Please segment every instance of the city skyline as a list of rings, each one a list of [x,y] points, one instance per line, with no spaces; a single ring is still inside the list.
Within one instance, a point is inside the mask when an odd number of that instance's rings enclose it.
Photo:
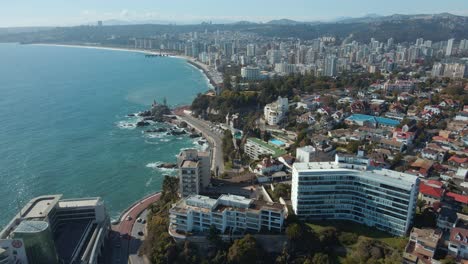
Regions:
[[[86,0],[78,2],[64,2],[56,0],[50,0],[38,2],[30,0],[22,0],[3,4],[0,13],[0,27],[45,26],[67,26],[94,23],[98,20],[143,21],[150,21],[156,23],[174,23],[183,24],[198,23],[202,21],[212,21],[216,23],[223,23],[247,20],[255,22],[266,22],[272,20],[286,18],[301,21],[331,21],[345,17],[360,17],[370,14],[376,14],[384,16],[395,14],[431,14],[448,12],[458,15],[468,15],[468,5],[465,1],[451,0],[427,5],[423,0],[418,0],[409,2],[401,0],[393,1],[390,7],[382,1],[372,1],[368,0],[352,1],[335,0],[314,2],[299,0],[289,1],[287,10],[282,3],[262,0],[253,2],[244,0],[237,1],[235,5],[226,2],[222,3],[212,0],[204,0],[199,2],[165,1],[155,1],[143,0],[136,3],[128,0],[118,0],[111,3]],[[339,6],[340,8],[329,8]]]

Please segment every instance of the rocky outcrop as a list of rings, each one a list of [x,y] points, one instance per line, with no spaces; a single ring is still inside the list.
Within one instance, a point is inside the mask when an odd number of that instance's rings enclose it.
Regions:
[[[157,168],[162,168],[171,169],[177,167],[177,164],[173,163],[163,163],[159,165],[157,165]]]
[[[139,127],[149,126],[151,124],[149,122],[145,121],[140,121],[136,123],[136,126]]]
[[[166,132],[167,130],[167,128],[155,128],[157,129],[152,129],[144,131],[147,133],[153,133]]]

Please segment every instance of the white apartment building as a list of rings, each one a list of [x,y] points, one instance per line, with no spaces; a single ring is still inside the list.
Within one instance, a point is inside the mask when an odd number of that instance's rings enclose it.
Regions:
[[[223,194],[217,199],[213,199],[205,196],[193,195],[179,200],[170,210],[170,233],[185,234],[189,232],[205,232],[209,230],[212,225],[223,233],[228,232],[242,232],[248,230],[257,232],[264,230],[281,232],[283,229],[286,212],[285,206],[277,203],[267,203],[262,201],[250,199],[240,196]]]
[[[354,221],[400,236],[405,235],[412,224],[419,187],[419,180],[416,176],[384,169],[373,169],[365,157],[340,157],[337,154],[335,162],[293,163],[292,192],[291,198],[293,209],[297,216],[303,219],[316,220],[333,219]]]
[[[286,153],[287,152],[283,150],[273,146],[257,138],[252,138],[252,137],[247,139],[246,143],[244,145],[244,151],[251,159],[255,160],[259,159],[260,156],[265,155],[276,157],[277,157]]]
[[[260,77],[260,70],[258,67],[254,67],[249,66],[245,67],[242,67],[241,70],[241,77],[247,80],[258,80]]]
[[[275,72],[279,73],[280,74],[287,75],[295,73],[297,69],[295,64],[290,64],[283,62],[281,63],[276,63],[274,68]]]
[[[209,185],[211,176],[211,158],[209,152],[200,152],[195,149],[189,149],[181,151],[177,158],[177,163],[179,170],[179,188],[180,194],[184,197],[194,194],[199,194],[201,190]]]
[[[315,155],[316,154],[316,150],[314,147],[310,146],[303,146],[305,147],[297,148],[296,151],[296,162],[310,162]]]
[[[264,107],[264,111],[265,121],[266,121],[268,125],[277,125],[284,118],[288,111],[288,98],[282,98],[280,95],[277,100],[275,102],[268,104]]]

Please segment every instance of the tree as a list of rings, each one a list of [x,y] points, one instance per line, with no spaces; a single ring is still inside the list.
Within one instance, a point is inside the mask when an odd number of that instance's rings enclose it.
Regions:
[[[457,263],[454,257],[450,256],[448,256],[442,260],[441,263],[444,264],[455,264]]]
[[[467,205],[463,205],[462,209],[462,213],[464,214],[468,214],[468,206]]]
[[[419,210],[419,213],[421,213],[424,206],[425,208],[426,204],[426,201],[421,199],[418,199],[417,202],[417,206]]]
[[[299,224],[295,223],[293,223],[286,228],[286,234],[289,241],[293,242],[298,241],[301,239],[303,232],[302,228]]]
[[[223,243],[222,239],[220,235],[220,231],[213,225],[211,225],[209,229],[209,231],[207,235],[207,239],[216,247],[219,248],[221,247]]]
[[[260,250],[254,237],[248,234],[241,239],[236,239],[229,249],[227,257],[229,263],[236,264],[247,264],[251,263],[253,264],[257,262],[260,258],[261,254],[261,250]]]
[[[324,253],[315,253],[313,257],[311,263],[314,264],[330,264],[331,262],[328,255]]]

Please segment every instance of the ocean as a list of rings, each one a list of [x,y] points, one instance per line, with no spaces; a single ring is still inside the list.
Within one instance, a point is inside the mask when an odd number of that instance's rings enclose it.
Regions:
[[[160,190],[164,174],[175,175],[176,171],[155,168],[161,162],[175,162],[176,155],[184,148],[201,148],[194,139],[184,136],[171,136],[164,133],[143,133],[147,128],[135,128],[138,118],[126,115],[148,109],[154,100],[162,102],[164,97],[171,106],[190,104],[196,94],[207,91],[210,87],[207,78],[197,69],[181,59],[165,57],[147,58],[141,53],[121,51],[48,46],[11,44],[0,44],[0,227],[5,224],[34,196],[49,194],[63,194],[64,198],[103,197],[111,219],[116,219],[121,211],[143,196]],[[153,124],[152,127],[169,126],[165,124]]]

